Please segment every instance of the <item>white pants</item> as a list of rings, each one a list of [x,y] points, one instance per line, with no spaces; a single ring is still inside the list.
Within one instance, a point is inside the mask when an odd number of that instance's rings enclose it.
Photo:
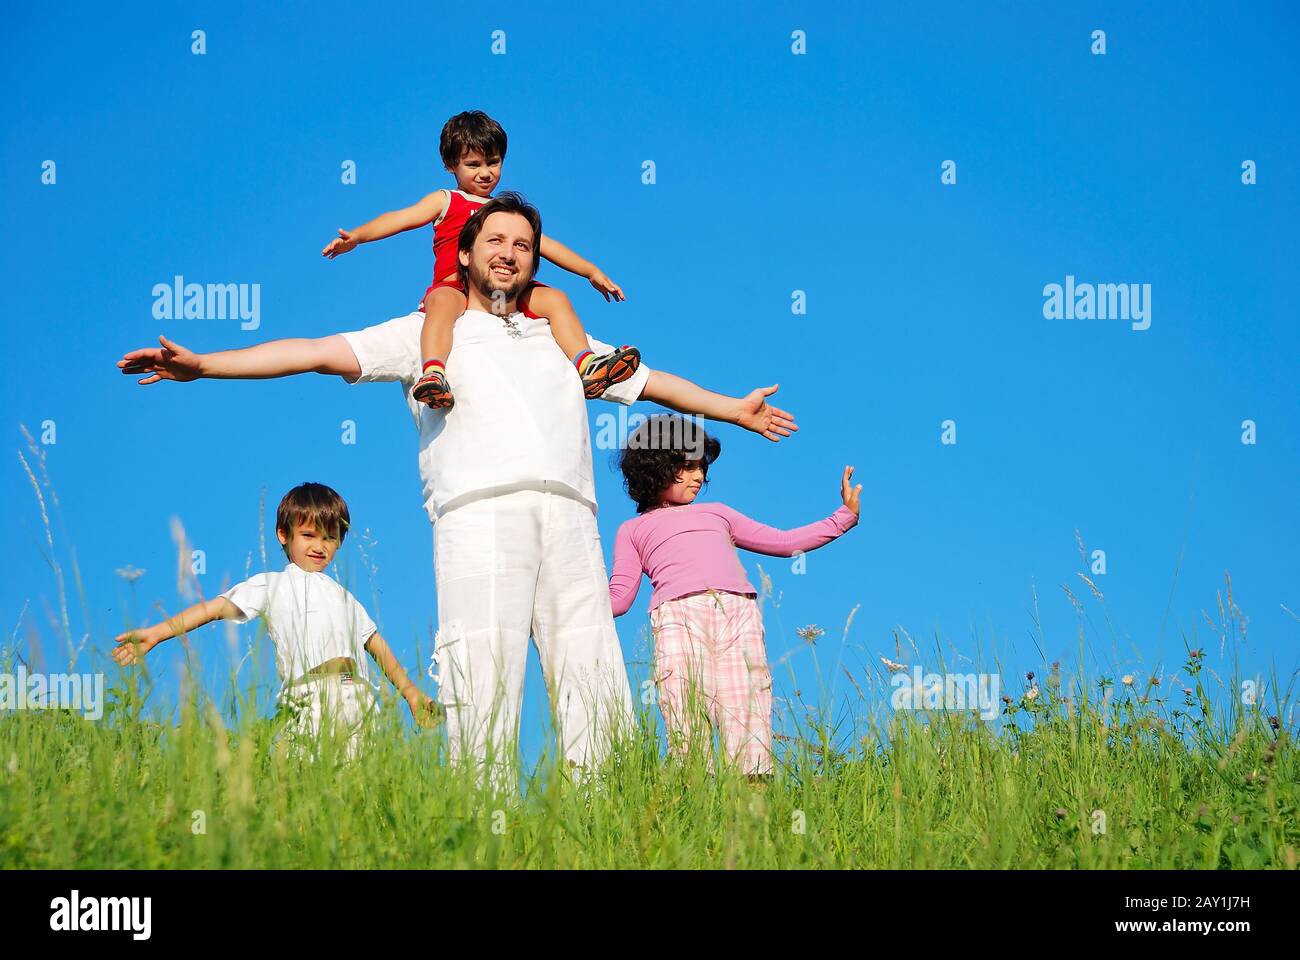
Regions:
[[[348,674],[322,674],[296,683],[285,689],[280,699],[280,709],[288,715],[286,730],[292,750],[313,755],[322,736],[338,737],[343,743],[346,758],[350,760],[359,756],[366,722],[372,717],[377,705],[374,693],[367,683]]]
[[[511,761],[518,734],[528,642],[531,635],[539,654],[564,757],[580,767],[599,761],[606,752],[612,725],[633,722],[630,689],[611,610],[607,576],[595,516],[590,507],[555,484],[542,482],[536,489],[521,489],[470,500],[442,513],[434,526],[435,564],[439,617],[434,657],[439,700],[447,709],[446,726],[452,759]]]

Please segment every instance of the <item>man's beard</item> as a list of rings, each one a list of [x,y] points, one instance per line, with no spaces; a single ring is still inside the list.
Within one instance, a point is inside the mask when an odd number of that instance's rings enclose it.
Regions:
[[[504,309],[505,305],[515,300],[528,284],[531,278],[525,276],[523,272],[515,265],[516,272],[509,281],[496,277],[491,271],[491,264],[481,269],[472,264],[469,268],[469,277],[471,285],[485,298],[492,302],[494,309]]]

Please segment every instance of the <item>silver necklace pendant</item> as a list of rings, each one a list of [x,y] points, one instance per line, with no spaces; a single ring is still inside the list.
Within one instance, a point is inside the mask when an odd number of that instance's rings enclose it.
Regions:
[[[521,338],[522,332],[519,328],[517,322],[512,316],[502,318],[505,325],[507,334],[513,339],[517,340]]]

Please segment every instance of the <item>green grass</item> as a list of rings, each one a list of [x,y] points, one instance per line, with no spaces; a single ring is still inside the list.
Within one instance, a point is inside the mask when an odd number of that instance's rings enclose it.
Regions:
[[[1248,704],[1235,674],[1246,627],[1228,585],[1211,630],[1232,655],[1233,678],[1208,692],[1204,652],[1191,648],[1178,678],[1083,677],[1089,650],[1084,605],[1064,588],[1080,616],[1078,679],[1063,678],[1054,663],[1016,697],[1006,696],[994,724],[957,711],[890,711],[888,674],[878,667],[855,676],[843,665],[854,700],[804,704],[797,689],[781,710],[780,769],[770,785],[755,787],[721,762],[712,776],[703,746],[681,759],[664,759],[648,705],[636,733],[585,781],[545,757],[523,777],[522,792],[495,797],[446,762],[441,733],[415,731],[398,705],[386,704],[379,729],[358,761],[344,764],[330,749],[313,763],[287,752],[274,721],[252,707],[259,684],[235,664],[222,709],[210,698],[188,647],[179,707],[166,715],[150,702],[148,679],[138,671],[109,671],[108,712],[100,722],[63,710],[0,711],[0,868],[277,868],[281,867],[718,868],[1296,868],[1300,850],[1291,691],[1273,680]],[[59,508],[40,447],[28,436],[29,457],[19,456],[35,493],[59,601],[55,632],[73,672],[93,630],[73,632],[67,597],[70,584],[90,617],[74,553],[66,576],[50,518]],[[823,691],[829,686],[817,660],[820,627],[800,628]],[[768,643],[787,636],[774,602]],[[0,653],[0,673],[13,673],[19,652]],[[174,530],[181,559],[190,551],[178,523]],[[1014,672],[995,665],[1005,694]],[[764,600],[771,600],[771,581],[760,568]],[[1080,574],[1103,609],[1105,600],[1092,581]]]
[[[708,867],[1295,868],[1300,847],[1294,738],[1256,710],[1234,711],[1231,726],[1198,708],[1199,684],[1172,722],[1128,688],[1104,704],[1077,691],[1069,703],[1049,677],[1041,696],[1009,704],[997,728],[959,713],[897,713],[884,728],[842,736],[817,724],[785,743],[780,773],[764,789],[725,768],[710,776],[701,750],[682,760],[664,760],[653,733],[623,742],[599,774],[584,784],[545,759],[525,779],[521,796],[493,796],[444,763],[441,733],[415,731],[394,704],[388,704],[371,745],[357,762],[343,763],[327,749],[315,762],[294,757],[275,737],[275,722],[244,711],[245,720],[231,723],[193,691],[169,725],[145,720],[133,678],[115,688],[109,717],[96,723],[68,711],[20,711],[0,716],[0,866],[8,868],[470,867],[535,868]]]

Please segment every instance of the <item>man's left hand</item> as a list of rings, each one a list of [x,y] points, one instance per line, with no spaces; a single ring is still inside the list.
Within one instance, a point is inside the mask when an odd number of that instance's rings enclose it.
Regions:
[[[777,443],[783,437],[788,437],[798,428],[792,415],[786,411],[769,404],[766,398],[778,391],[778,384],[767,387],[755,389],[740,401],[740,412],[736,422],[739,426],[759,434]]]

